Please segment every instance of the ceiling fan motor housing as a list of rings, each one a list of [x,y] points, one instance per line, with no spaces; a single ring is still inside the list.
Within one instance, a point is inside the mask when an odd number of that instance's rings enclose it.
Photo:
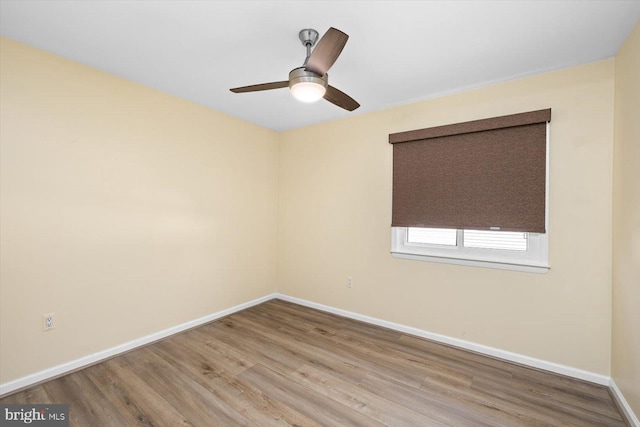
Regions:
[[[299,67],[292,70],[289,74],[289,88],[290,88],[299,83],[307,82],[310,83],[314,83],[322,86],[326,89],[328,85],[328,74],[321,76],[313,72],[305,70],[305,67]]]

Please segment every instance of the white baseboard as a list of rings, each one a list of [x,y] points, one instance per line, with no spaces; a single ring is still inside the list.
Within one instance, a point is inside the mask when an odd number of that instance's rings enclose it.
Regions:
[[[610,377],[572,367],[527,356],[479,344],[464,340],[426,331],[416,328],[364,315],[282,294],[276,293],[277,298],[294,303],[349,318],[380,326],[401,332],[435,341],[468,350],[513,362],[532,367],[603,385],[610,386]]]
[[[640,422],[638,418],[635,414],[630,406],[624,397],[621,391],[616,384],[613,378],[611,378],[610,383],[610,389],[622,410],[633,427],[640,427]]]
[[[186,330],[212,321],[239,311],[275,298],[277,294],[273,293],[232,307],[155,333],[122,344],[78,359],[34,373],[29,375],[6,383],[0,384],[0,397],[17,390],[25,388],[29,386],[93,364],[100,361],[117,355]]]

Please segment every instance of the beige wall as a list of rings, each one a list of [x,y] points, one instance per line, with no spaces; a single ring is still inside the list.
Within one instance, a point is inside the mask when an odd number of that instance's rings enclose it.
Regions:
[[[636,415],[640,416],[640,24],[638,24],[616,56],[615,63],[615,115],[613,189],[613,285],[612,348],[612,376]]]
[[[3,383],[265,295],[275,291],[277,228],[277,133],[3,38],[1,42],[0,219],[1,228],[0,285],[0,379]],[[42,314],[57,312],[57,329],[41,333]]]
[[[610,369],[612,166],[614,63],[612,59],[581,66],[283,133],[281,137],[279,175],[279,250],[278,281],[279,291],[289,295],[450,336],[606,375]],[[389,133],[539,109],[552,107],[550,162],[550,270],[546,275],[396,259],[390,255],[392,150],[387,141]],[[353,289],[346,288],[347,276],[353,276]]]

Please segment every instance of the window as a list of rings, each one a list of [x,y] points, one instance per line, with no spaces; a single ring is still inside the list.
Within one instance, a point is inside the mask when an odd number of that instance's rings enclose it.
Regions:
[[[551,109],[418,130],[388,135],[393,148],[392,253],[394,257],[533,272],[546,272],[548,268],[548,160],[549,126]]]
[[[497,249],[517,251],[527,251],[527,246],[528,233],[518,232],[508,232],[473,230],[461,230],[460,237],[456,229],[444,229],[422,228],[409,227],[407,230],[407,244],[423,244],[457,246],[459,239],[461,246],[465,247],[489,249]]]
[[[509,232],[477,230],[436,229],[430,228],[392,227],[392,255],[399,258],[506,269],[533,272],[546,272],[548,268],[548,242],[546,233]]]

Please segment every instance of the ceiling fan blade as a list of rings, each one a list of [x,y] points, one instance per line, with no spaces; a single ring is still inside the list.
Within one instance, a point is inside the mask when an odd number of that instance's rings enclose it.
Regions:
[[[335,62],[343,49],[347,41],[349,36],[341,31],[331,27],[323,36],[319,41],[307,61],[305,70],[310,71],[322,76],[328,71]]]
[[[352,111],[358,108],[360,104],[349,96],[336,88],[330,85],[328,85],[324,98],[337,106],[349,111]]]
[[[276,89],[288,87],[289,83],[288,81],[280,81],[278,82],[273,82],[253,85],[235,88],[230,89],[230,91],[236,93],[240,93],[260,91]]]

